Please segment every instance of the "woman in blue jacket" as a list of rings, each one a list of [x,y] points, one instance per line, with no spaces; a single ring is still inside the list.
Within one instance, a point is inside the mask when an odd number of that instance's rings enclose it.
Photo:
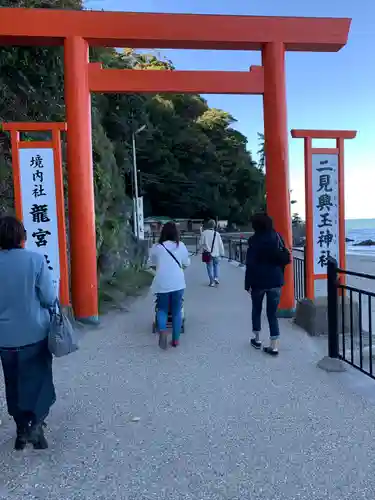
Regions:
[[[1,217],[0,222],[0,356],[3,368],[8,413],[13,417],[17,427],[17,436],[14,449],[21,450],[30,442],[36,449],[46,449],[48,445],[43,431],[44,421],[56,399],[52,371],[52,356],[49,351],[47,338],[50,324],[49,308],[53,306],[57,298],[52,276],[49,270],[43,255],[23,249],[23,244],[26,240],[26,232],[22,223],[13,217]]]
[[[270,345],[264,348],[264,352],[274,356],[278,355],[278,343],[280,334],[277,316],[277,310],[279,305],[282,287],[284,283],[284,268],[290,261],[290,253],[286,248],[281,237],[273,228],[272,218],[265,214],[257,214],[252,217],[251,223],[255,234],[249,238],[246,262],[245,289],[251,294],[252,302],[252,326],[254,336],[251,340],[251,344],[255,349],[260,349],[262,345],[260,339],[262,307],[264,296],[268,297],[266,309],[270,333]]]

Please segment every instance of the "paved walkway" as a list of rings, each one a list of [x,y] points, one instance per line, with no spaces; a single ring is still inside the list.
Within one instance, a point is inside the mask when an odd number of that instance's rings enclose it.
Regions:
[[[269,358],[249,347],[250,301],[243,289],[243,270],[226,263],[222,267],[222,286],[218,289],[208,289],[199,258],[187,272],[188,288],[186,297],[187,331],[178,350],[160,351],[151,332],[152,300],[150,296],[136,301],[130,312],[106,316],[101,328],[86,335],[79,353],[55,362],[55,378],[59,397],[49,420],[50,449],[46,452],[27,450],[23,453],[12,452],[13,426],[6,416],[0,426],[0,498],[9,500],[36,499],[63,500],[147,500],[151,499],[238,500],[324,500],[373,499],[375,492],[374,460],[375,456],[375,422],[373,401],[359,394],[346,375],[325,373],[315,366],[322,356],[321,345],[310,339],[284,319],[282,325],[283,339],[279,359]],[[4,416],[4,408],[0,407],[0,418]]]

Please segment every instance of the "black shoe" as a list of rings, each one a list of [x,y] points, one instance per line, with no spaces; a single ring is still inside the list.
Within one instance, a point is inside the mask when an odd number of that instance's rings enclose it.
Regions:
[[[261,341],[257,340],[254,338],[252,338],[250,344],[251,342],[251,344],[254,348],[259,350],[259,348],[260,350],[262,345]]]
[[[43,450],[48,448],[48,443],[45,437],[43,427],[45,427],[45,423],[43,422],[32,426],[30,429],[28,441],[32,444],[35,450]]]
[[[279,353],[278,350],[273,349],[269,346],[266,347],[265,348],[264,346],[263,351],[266,353],[272,356],[278,356]]]
[[[24,427],[17,427],[17,434],[15,442],[14,447],[15,450],[20,451],[24,450],[28,442],[29,438],[29,429]]]

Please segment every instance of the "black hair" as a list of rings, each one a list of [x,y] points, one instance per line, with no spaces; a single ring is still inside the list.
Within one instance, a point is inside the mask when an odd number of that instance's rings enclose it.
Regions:
[[[252,227],[255,233],[264,232],[269,231],[273,229],[273,223],[272,218],[265,213],[256,213],[258,214],[254,214],[251,218],[251,221]]]
[[[166,241],[173,241],[177,243],[178,246],[180,239],[179,231],[175,223],[173,222],[168,222],[163,225],[161,232],[159,241],[160,245]]]
[[[9,250],[13,249],[22,248],[22,244],[26,239],[26,231],[24,227],[23,223],[16,218],[12,216],[4,216],[0,218],[0,250]]]

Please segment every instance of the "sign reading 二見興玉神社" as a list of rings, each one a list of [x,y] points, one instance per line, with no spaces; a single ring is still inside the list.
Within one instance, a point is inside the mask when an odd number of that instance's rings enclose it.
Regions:
[[[23,221],[27,234],[26,248],[41,254],[44,258],[48,267],[53,274],[54,282],[58,289],[60,278],[59,241],[56,196],[54,158],[54,150],[49,148],[31,149],[19,149],[20,183]]]
[[[319,275],[326,274],[328,257],[332,256],[339,262],[339,250],[340,246],[339,223],[339,160],[337,154],[312,154],[312,184],[313,244],[314,274]]]

